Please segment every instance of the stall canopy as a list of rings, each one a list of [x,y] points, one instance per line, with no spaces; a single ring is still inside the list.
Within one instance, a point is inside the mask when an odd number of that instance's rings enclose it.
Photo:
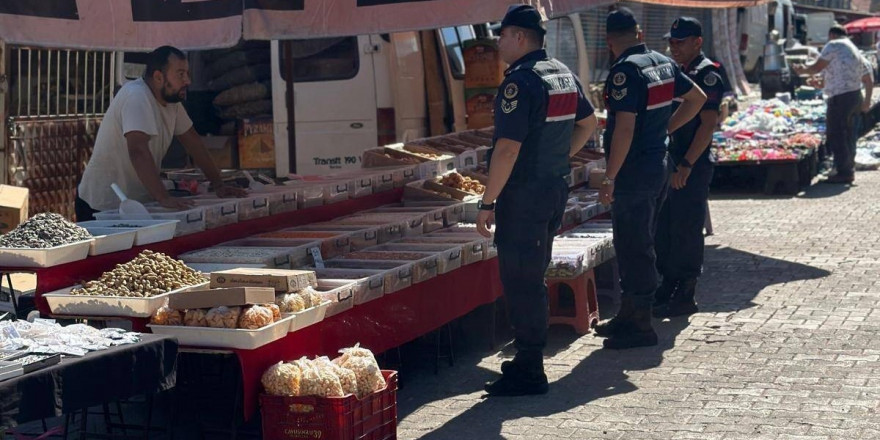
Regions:
[[[880,17],[870,17],[853,21],[844,25],[848,33],[859,33],[880,31]]]
[[[186,49],[206,49],[232,46],[242,39],[253,40],[327,37],[416,30],[500,20],[509,5],[514,3],[531,4],[540,8],[546,16],[553,17],[588,9],[605,0],[288,0],[1,0],[0,5],[0,39],[12,44],[48,47],[126,50],[150,50],[166,43]]]

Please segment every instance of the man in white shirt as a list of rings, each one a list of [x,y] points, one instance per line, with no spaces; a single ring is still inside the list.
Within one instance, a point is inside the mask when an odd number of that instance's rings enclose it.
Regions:
[[[78,188],[76,211],[78,221],[93,219],[94,212],[118,208],[119,201],[109,185],[116,182],[129,198],[143,202],[156,201],[165,208],[180,209],[192,206],[193,201],[169,196],[159,177],[160,164],[174,137],[178,139],[211,183],[218,196],[223,197],[245,196],[245,190],[224,185],[219,172],[181,103],[185,99],[190,80],[188,63],[184,53],[172,46],[163,46],[150,53],[143,78],[125,84],[113,98],[98,131],[93,152]]]
[[[833,155],[837,174],[825,180],[826,183],[836,183],[851,184],[854,180],[854,169],[860,114],[869,111],[873,88],[873,76],[868,63],[854,44],[848,39],[845,28],[836,24],[829,31],[829,39],[818,60],[811,64],[794,66],[794,70],[800,74],[812,75],[822,72],[824,77],[824,93],[827,98],[826,127],[826,142]],[[866,96],[862,96],[861,87],[865,86]]]

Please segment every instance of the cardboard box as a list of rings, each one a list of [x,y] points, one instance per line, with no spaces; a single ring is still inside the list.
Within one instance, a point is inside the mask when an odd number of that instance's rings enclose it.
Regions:
[[[465,99],[467,119],[467,128],[472,129],[494,126],[494,104],[496,89],[466,89],[465,94]]]
[[[275,269],[242,268],[211,272],[211,281],[210,286],[214,288],[227,287],[271,287],[277,292],[285,293],[301,290],[309,286],[317,287],[317,279],[314,271]]]
[[[237,138],[233,136],[200,136],[206,147],[208,152],[217,167],[221,169],[237,169],[239,156],[237,145]]]
[[[29,189],[25,188],[0,184],[0,233],[5,233],[10,231],[20,224],[28,219],[28,211]]]
[[[501,58],[495,39],[484,38],[465,41],[464,44],[463,56],[465,67],[465,88],[494,88],[499,86],[502,82],[504,78],[505,64]]]
[[[259,304],[274,303],[275,297],[274,289],[263,287],[235,287],[217,289],[185,291],[174,294],[169,297],[169,307],[177,310],[210,308],[222,306],[242,306],[252,304]]]
[[[590,170],[589,178],[588,183],[588,187],[594,189],[601,189],[601,183],[604,178],[605,174],[605,168],[600,169],[594,169]]]
[[[272,118],[259,118],[257,119],[245,119],[241,121],[241,126],[239,132],[238,144],[240,168],[247,169],[258,169],[275,168],[274,124]]]

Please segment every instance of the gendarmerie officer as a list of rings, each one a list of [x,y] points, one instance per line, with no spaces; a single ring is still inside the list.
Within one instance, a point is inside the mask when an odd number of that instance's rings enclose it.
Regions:
[[[509,9],[503,20],[498,45],[500,56],[509,65],[495,101],[495,137],[489,160],[489,179],[479,207],[477,226],[480,233],[489,238],[491,223],[498,221],[495,235],[502,283],[515,333],[516,357],[502,364],[502,378],[485,386],[489,395],[521,395],[546,393],[549,386],[543,368],[543,350],[546,344],[548,321],[548,300],[544,276],[550,260],[554,235],[560,226],[569,189],[563,177],[570,173],[569,158],[582,148],[595,129],[597,120],[577,78],[560,62],[549,57],[542,48],[545,31],[540,14],[532,6],[516,5]]]
[[[605,85],[605,97],[608,119],[604,139],[607,167],[600,191],[600,202],[612,205],[613,240],[620,273],[621,307],[615,317],[599,324],[595,330],[597,335],[607,337],[602,346],[611,349],[622,349],[657,344],[657,336],[651,324],[653,295],[658,285],[654,239],[658,211],[663,203],[668,186],[667,143],[668,133],[677,129],[696,115],[705,100],[705,96],[670,58],[648,49],[642,42],[642,33],[631,11],[622,7],[607,16],[607,43],[615,57]],[[672,102],[675,97],[682,98],[682,105],[673,113]]]
[[[673,59],[682,66],[682,71],[705,92],[707,99],[699,114],[671,135],[670,155],[675,168],[669,193],[660,213],[656,240],[657,266],[663,280],[655,295],[654,317],[670,317],[693,314],[698,310],[694,299],[697,280],[702,270],[704,246],[703,228],[705,220],[708,195],[714,167],[709,158],[709,148],[718,119],[722,99],[725,92],[725,79],[719,66],[702,53],[702,25],[696,18],[682,17],[674,21],[667,38]]]

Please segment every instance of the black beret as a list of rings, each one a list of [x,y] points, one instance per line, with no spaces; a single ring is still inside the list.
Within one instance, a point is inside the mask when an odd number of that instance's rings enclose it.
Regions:
[[[501,27],[511,26],[515,26],[536,31],[541,35],[545,35],[546,31],[543,25],[541,15],[533,6],[527,5],[513,5],[508,10],[501,23]]]

